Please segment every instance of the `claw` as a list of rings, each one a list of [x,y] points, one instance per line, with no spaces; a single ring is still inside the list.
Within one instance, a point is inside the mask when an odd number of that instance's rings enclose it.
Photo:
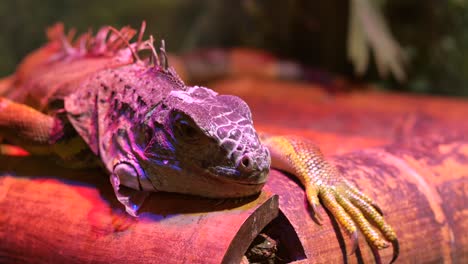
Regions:
[[[374,207],[375,210],[382,216],[384,215],[382,210],[381,209],[377,204],[373,203],[371,203],[372,207]]]
[[[391,262],[390,260],[390,264],[394,263],[395,262],[399,255],[399,243],[397,239],[396,239],[392,241],[391,241],[393,248],[393,256]]]
[[[323,219],[322,215],[321,214],[318,210],[318,207],[316,203],[308,203],[312,208],[313,216],[317,223],[317,224],[322,225]]]
[[[351,255],[355,253],[357,249],[358,245],[358,232],[356,231],[354,231],[350,236],[352,245],[351,248],[350,254],[348,255]]]
[[[371,247],[371,250],[374,257],[375,261],[376,264],[382,264],[382,261],[381,256],[378,249],[374,247]]]
[[[319,204],[320,206],[320,201],[319,201],[317,189],[311,186],[307,186],[309,187],[306,187],[306,201],[312,208],[313,216],[316,221],[319,225],[321,225],[323,221],[323,219],[318,209]]]

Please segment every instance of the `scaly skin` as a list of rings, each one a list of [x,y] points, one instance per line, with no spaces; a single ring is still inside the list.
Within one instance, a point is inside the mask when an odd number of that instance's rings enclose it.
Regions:
[[[392,243],[394,247],[394,255],[391,262],[394,262],[398,256],[399,247],[397,237],[391,226],[385,222],[380,209],[371,199],[361,192],[348,181],[342,177],[336,168],[330,163],[326,161],[319,148],[312,143],[305,139],[293,136],[265,136],[261,142],[269,148],[272,158],[272,166],[286,171],[296,176],[305,187],[307,198],[317,219],[320,221],[322,217],[318,214],[317,207],[320,206],[319,197],[325,206],[336,218],[336,219],[346,231],[353,238],[353,245],[352,252],[354,252],[357,246],[357,227],[359,227],[369,244],[378,249],[382,249],[388,247],[387,243],[375,229],[368,219],[372,221],[383,237]]]
[[[317,147],[304,139],[292,136],[263,136],[261,142],[253,126],[250,109],[244,101],[234,96],[220,95],[205,87],[186,86],[172,68],[168,68],[165,52],[156,53],[152,40],[128,44],[129,39],[136,33],[131,28],[124,28],[119,32],[109,28],[102,28],[95,37],[83,34],[73,46],[68,42],[59,26],[49,31],[50,42],[24,61],[13,81],[7,83],[14,86],[5,93],[9,99],[0,97],[0,136],[36,154],[55,154],[70,165],[88,165],[97,161],[107,169],[117,198],[125,207],[127,212],[135,216],[149,191],[167,191],[219,198],[242,197],[258,193],[264,185],[270,166],[270,152],[273,167],[287,171],[298,177],[305,187],[307,198],[317,218],[322,219],[317,213],[320,199],[353,239],[356,248],[358,227],[374,249],[386,248],[388,239],[394,246],[393,262],[398,255],[398,244],[395,232],[385,221],[375,203],[344,179],[333,165],[327,162]],[[140,60],[135,52],[143,49],[152,50],[150,61]],[[110,30],[115,32],[107,37]]]

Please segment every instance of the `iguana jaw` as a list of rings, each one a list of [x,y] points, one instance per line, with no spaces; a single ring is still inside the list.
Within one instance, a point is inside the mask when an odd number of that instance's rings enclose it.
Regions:
[[[208,168],[203,168],[199,166],[186,164],[182,170],[181,169],[168,166],[168,167],[153,166],[146,164],[145,169],[147,177],[150,179],[156,191],[174,192],[213,198],[232,198],[250,196],[260,192],[266,180],[268,174],[268,170],[257,173],[255,179],[247,181],[234,177],[229,177],[225,174],[221,174],[217,172],[213,172]]]
[[[207,172],[214,177],[219,178],[226,181],[235,182],[239,184],[252,185],[264,184],[266,182],[266,178],[268,174],[268,170],[253,172],[247,177],[240,177],[240,174],[238,170],[231,168],[220,166],[216,166],[214,167],[210,167]]]

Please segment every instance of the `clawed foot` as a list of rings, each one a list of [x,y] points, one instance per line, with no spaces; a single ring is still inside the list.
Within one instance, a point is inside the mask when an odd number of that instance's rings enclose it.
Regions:
[[[368,197],[360,191],[344,178],[334,165],[326,161],[319,148],[307,139],[295,136],[274,136],[262,135],[262,142],[269,148],[272,159],[272,166],[291,173],[297,177],[305,187],[307,199],[313,210],[314,218],[320,222],[322,218],[319,214],[317,209],[320,205],[320,199],[323,204],[334,216],[342,227],[343,227],[353,240],[352,253],[356,250],[358,243],[358,228],[364,236],[371,247],[376,250],[385,248],[389,246],[388,241],[392,243],[394,251],[392,261],[393,263],[399,255],[399,247],[397,237],[391,226],[385,222],[382,212],[376,204]]]
[[[321,199],[325,207],[334,215],[336,219],[352,239],[352,253],[356,250],[358,243],[358,228],[372,247],[378,249],[388,248],[389,244],[387,241],[392,243],[394,251],[391,263],[395,261],[399,253],[399,247],[396,234],[390,225],[384,220],[382,212],[378,206],[368,197],[346,180],[342,179],[332,184],[317,184],[316,191],[311,191],[307,190],[307,198],[313,209],[317,219],[322,219],[317,210],[319,204],[319,198]],[[313,187],[306,187],[306,189],[313,189]]]

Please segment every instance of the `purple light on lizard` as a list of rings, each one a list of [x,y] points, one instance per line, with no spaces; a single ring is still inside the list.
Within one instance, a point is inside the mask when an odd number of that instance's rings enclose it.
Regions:
[[[148,68],[147,63],[135,63],[121,67],[98,72],[84,80],[83,85],[87,89],[82,89],[66,98],[65,107],[71,123],[112,174],[112,181],[117,198],[123,203],[130,214],[136,215],[135,204],[141,204],[149,191],[165,191],[220,198],[243,197],[258,193],[265,183],[271,161],[268,149],[262,145],[253,125],[250,109],[245,102],[236,96],[220,95],[207,88],[196,86],[186,86],[172,69],[166,69],[158,65]]]
[[[154,187],[161,190],[178,185],[177,190],[182,187],[186,193],[201,195],[206,194],[206,189],[200,188],[198,178],[203,177],[206,188],[215,188],[214,184],[219,184],[219,180],[253,187],[234,191],[219,189],[213,197],[240,197],[258,192],[257,186],[261,186],[266,180],[270,164],[270,157],[267,149],[261,144],[252,124],[250,111],[245,102],[235,96],[219,95],[213,91],[203,87],[194,86],[181,90],[171,91],[167,96],[158,106],[158,110],[153,112],[148,124],[153,123],[152,130],[153,136],[143,152],[150,162],[144,164],[145,170],[150,175],[172,174],[172,178],[157,179]],[[184,171],[179,175],[174,175],[174,169],[178,167],[184,165]],[[163,166],[151,166],[152,162],[160,164],[162,159]],[[192,178],[197,178],[197,182],[192,182]],[[187,171],[194,175],[186,176]]]

